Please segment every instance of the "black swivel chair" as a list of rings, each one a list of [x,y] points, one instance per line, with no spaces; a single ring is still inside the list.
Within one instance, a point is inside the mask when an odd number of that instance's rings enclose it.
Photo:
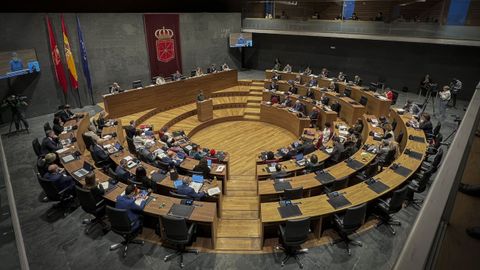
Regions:
[[[164,237],[166,241],[175,246],[176,252],[165,256],[164,259],[165,262],[178,256],[180,256],[179,265],[182,269],[184,267],[183,258],[183,253],[190,253],[199,254],[198,250],[194,249],[187,249],[186,246],[191,242],[194,235],[195,234],[196,224],[192,224],[188,226],[185,218],[178,217],[172,216],[160,216],[161,227],[162,227]]]
[[[92,137],[88,136],[87,136],[84,134],[82,134],[82,138],[87,149],[91,149],[89,148],[94,145],[94,143]]]
[[[362,181],[364,181],[371,178],[372,177],[378,172],[378,160],[375,160],[367,166],[364,170],[357,175],[357,179],[358,178]]]
[[[182,194],[177,193],[171,190],[170,192],[169,190],[169,195],[172,197],[182,199],[193,199],[190,196]]]
[[[395,153],[397,152],[393,149],[391,150],[389,150],[384,160],[379,160],[378,163],[380,167],[381,172],[385,166],[386,167],[387,167],[391,165],[395,158]]]
[[[403,131],[399,133],[395,140],[396,140],[396,142],[400,144],[403,139],[404,135],[404,132]]]
[[[400,221],[396,220],[392,214],[399,212],[402,208],[403,204],[405,201],[408,190],[408,185],[405,185],[404,187],[393,192],[392,197],[385,200],[380,199],[376,206],[377,210],[381,214],[377,216],[381,219],[376,226],[377,228],[382,225],[385,224],[394,236],[396,234],[395,230],[392,225],[399,226],[401,225]]]
[[[362,246],[362,243],[351,239],[348,236],[353,233],[362,226],[364,222],[366,214],[367,206],[366,204],[362,204],[357,206],[349,208],[346,211],[343,215],[334,214],[334,222],[335,228],[341,238],[330,243],[333,245],[341,242],[345,243],[348,255],[351,255],[351,250],[349,245],[352,244],[358,246]]]
[[[93,227],[98,224],[100,224],[104,230],[108,227],[102,220],[105,215],[105,203],[103,199],[97,203],[94,197],[90,191],[76,186],[77,197],[83,210],[87,213],[91,214],[96,218],[92,219],[87,219],[82,222],[87,225],[85,232],[88,235]]]
[[[285,251],[285,256],[281,263],[282,268],[288,260],[293,257],[301,269],[303,265],[300,261],[299,254],[307,253],[309,249],[300,249],[301,245],[307,241],[310,230],[310,220],[308,217],[306,218],[291,220],[287,220],[285,225],[279,225],[280,239],[282,246],[277,246],[276,248],[277,250],[281,249]]]
[[[38,157],[42,156],[41,149],[41,145],[38,140],[38,138],[34,138],[32,142],[32,146],[34,151],[37,156]]]
[[[343,177],[345,178],[338,179],[328,184],[324,185],[324,189],[326,193],[329,193],[335,191],[340,190],[346,187],[348,177]]]
[[[133,225],[128,217],[127,210],[123,209],[118,209],[110,206],[106,206],[107,215],[110,221],[111,225],[111,230],[122,237],[124,240],[120,243],[115,244],[110,246],[110,252],[124,246],[123,257],[126,257],[128,246],[128,244],[138,244],[143,245],[144,241],[139,240],[135,239],[138,232],[133,229]]]
[[[440,147],[446,143],[443,143],[443,135],[440,133],[438,133],[436,137],[430,141],[430,144],[427,149],[426,154],[427,158],[432,155],[435,155]]]
[[[432,171],[432,173],[435,173],[437,170],[440,164],[443,157],[443,149],[441,148],[439,148],[436,154],[431,162],[427,161],[423,161],[423,162],[421,165],[421,172],[430,171]]]
[[[406,201],[407,199],[407,206],[411,205],[417,209],[417,210],[421,208],[421,204],[423,203],[423,199],[415,199],[414,195],[416,194],[414,193],[422,193],[426,190],[428,182],[429,182],[432,174],[432,170],[428,171],[427,171],[422,174],[417,175],[416,179],[414,179],[410,182],[408,186],[409,190],[408,191]]]
[[[286,189],[284,191],[283,196],[283,200],[292,200],[299,199],[303,198],[303,187],[296,187],[298,188]]]
[[[49,130],[53,130],[52,129],[49,122],[45,122],[47,123],[44,123],[44,130],[45,132]]]
[[[136,148],[133,142],[133,139],[127,136],[126,139],[129,152],[134,155],[136,154]]]
[[[111,165],[110,161],[109,159],[105,160],[100,159],[97,155],[94,154],[93,147],[95,146],[91,145],[89,149],[91,156],[95,163],[95,166],[98,168],[104,168]]]
[[[108,167],[107,172],[108,176],[115,180],[120,181],[119,177],[118,176],[115,172],[111,167]]]
[[[61,208],[64,212],[64,216],[66,216],[72,205],[74,198],[70,191],[71,187],[67,187],[62,190],[58,190],[54,183],[54,182],[48,180],[44,178],[38,173],[36,173],[37,179],[45,194],[49,201],[54,201],[59,202],[52,207],[55,208]],[[46,216],[50,218],[55,213],[50,211]]]

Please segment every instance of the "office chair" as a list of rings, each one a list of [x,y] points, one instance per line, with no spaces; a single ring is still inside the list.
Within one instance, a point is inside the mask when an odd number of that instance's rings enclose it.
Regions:
[[[84,134],[82,134],[82,138],[86,147],[86,149],[90,149],[90,147],[94,145],[94,143],[92,137],[88,136],[87,136]]]
[[[329,193],[335,191],[340,190],[346,187],[348,177],[343,177],[345,178],[338,179],[333,181],[333,182],[323,186],[326,193]]]
[[[115,250],[123,246],[124,247],[123,254],[124,259],[127,254],[128,244],[136,244],[143,245],[145,241],[135,239],[136,235],[138,234],[138,230],[134,230],[133,225],[128,216],[126,209],[118,209],[107,205],[106,208],[107,215],[110,221],[111,225],[111,230],[122,237],[124,240],[120,243],[114,244],[110,246],[110,251]]]
[[[353,233],[362,226],[364,222],[366,214],[367,207],[366,203],[350,208],[349,207],[343,215],[334,214],[334,219],[333,219],[336,230],[341,238],[336,240],[330,244],[333,245],[341,242],[345,243],[348,255],[352,255],[351,254],[350,244],[358,246],[363,246],[361,242],[350,239],[348,236]]]
[[[37,179],[45,194],[49,201],[57,201],[58,203],[53,206],[54,209],[59,208],[64,211],[64,216],[68,215],[70,209],[74,200],[73,196],[70,192],[71,186],[67,187],[62,190],[58,190],[54,183],[44,178],[38,173],[36,173]],[[49,219],[55,212],[51,212],[46,215]]]
[[[418,211],[421,207],[422,202],[423,204],[423,199],[415,199],[414,197],[415,193],[422,193],[426,190],[428,182],[429,182],[432,174],[431,170],[424,172],[423,174],[417,175],[417,178],[412,180],[409,184],[408,187],[407,197],[406,199],[407,207],[411,205],[417,209]]]
[[[82,222],[87,225],[85,232],[88,235],[93,227],[98,224],[100,224],[104,230],[108,227],[102,220],[105,214],[105,202],[106,201],[102,200],[97,203],[94,197],[90,191],[76,186],[77,197],[80,203],[80,205],[85,212],[94,216],[94,219],[86,219]]]
[[[305,143],[303,150],[303,154],[306,155],[313,153],[316,149],[314,144],[310,143],[306,144]]]
[[[405,132],[401,131],[396,138],[395,141],[400,144],[403,139],[404,135],[404,133]]]
[[[170,164],[162,161],[161,160],[157,160],[156,163],[158,165],[158,169],[159,168],[166,171],[170,169]]]
[[[428,160],[423,161],[421,165],[421,172],[430,171],[432,171],[432,173],[435,173],[437,170],[440,164],[443,157],[443,153],[444,153],[442,148],[438,148],[437,152],[432,161],[433,162],[429,162]]]
[[[394,161],[395,157],[395,155],[396,151],[393,149],[391,150],[389,150],[384,160],[379,160],[378,163],[380,167],[380,171],[383,171],[383,168],[386,167],[390,166],[393,161]]]
[[[298,188],[285,189],[283,195],[283,200],[292,200],[299,199],[303,198],[303,187],[296,187]]]
[[[323,170],[325,168],[325,164],[322,162],[320,162],[314,165],[308,170],[307,169],[307,173],[316,172],[320,170]]]
[[[392,90],[393,96],[392,100],[391,105],[395,105],[399,96],[399,92],[393,91]]]
[[[288,260],[293,257],[301,269],[303,266],[298,255],[303,254],[308,252],[308,249],[300,249],[301,245],[307,241],[310,230],[310,218],[305,218],[291,220],[287,220],[285,225],[279,225],[280,241],[282,246],[276,246],[277,250],[282,250],[286,253],[281,263],[282,268]]]
[[[357,178],[358,178],[362,181],[364,181],[371,178],[372,177],[378,172],[378,160],[375,160],[367,166],[362,172],[358,173]]]
[[[49,130],[53,130],[52,129],[49,122],[45,122],[43,128],[44,126],[44,130],[45,132]]]
[[[405,185],[404,187],[393,192],[392,197],[385,200],[380,199],[375,208],[381,213],[377,216],[380,220],[376,226],[377,228],[382,225],[385,224],[393,235],[397,234],[396,233],[392,225],[400,226],[401,222],[395,219],[393,215],[401,210],[406,198],[406,194],[408,191],[408,185]]]
[[[436,125],[433,129],[431,134],[426,134],[427,140],[430,141],[431,141],[436,138],[440,131],[441,127],[441,123],[439,120]]]
[[[41,149],[41,144],[39,142],[38,138],[36,138],[32,140],[32,146],[34,151],[37,156],[38,157],[42,156]]]
[[[184,267],[183,258],[183,253],[193,253],[198,255],[199,251],[195,249],[187,249],[186,246],[191,242],[196,230],[196,224],[194,223],[187,227],[186,219],[184,218],[172,216],[162,215],[160,219],[161,226],[163,230],[165,239],[169,243],[174,245],[176,252],[165,256],[164,259],[165,262],[178,256],[180,256],[179,265],[182,269]]]
[[[127,136],[126,137],[126,138],[128,149],[131,154],[136,155],[136,148],[133,142],[133,139]]]
[[[193,199],[190,196],[182,194],[177,193],[171,190],[170,189],[169,193],[171,197],[182,199]]]
[[[118,176],[115,172],[111,167],[108,167],[107,170],[107,172],[106,172],[111,178],[115,180],[120,181],[119,177]]]
[[[110,164],[110,160],[103,160],[99,158],[95,153],[94,155],[93,147],[95,146],[91,145],[89,149],[90,153],[91,151],[91,156],[95,163],[95,167],[99,168],[103,168],[109,166]]]
[[[427,158],[432,155],[435,155],[438,151],[438,150],[442,145],[443,139],[443,135],[440,133],[438,133],[436,137],[431,140],[430,139],[430,144],[427,149],[426,154]]]

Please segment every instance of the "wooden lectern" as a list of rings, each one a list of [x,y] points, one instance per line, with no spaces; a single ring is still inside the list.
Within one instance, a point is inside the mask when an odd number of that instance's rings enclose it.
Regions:
[[[202,122],[204,122],[213,119],[213,103],[212,99],[207,99],[203,101],[197,101],[197,110],[198,120]]]

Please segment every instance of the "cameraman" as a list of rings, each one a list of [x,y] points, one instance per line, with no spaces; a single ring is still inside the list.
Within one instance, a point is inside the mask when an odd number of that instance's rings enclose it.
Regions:
[[[26,96],[21,96],[11,95],[4,100],[1,106],[2,109],[8,107],[10,108],[12,115],[12,120],[14,121],[16,129],[18,132],[20,129],[20,120],[24,125],[26,130],[30,129],[29,128],[29,125],[25,118],[25,116],[21,108],[24,107],[28,106],[28,103],[24,100],[26,100]]]
[[[454,78],[450,84],[451,91],[453,104],[451,105],[455,108],[456,108],[456,104],[457,96],[460,91],[462,88],[462,82],[456,78]]]

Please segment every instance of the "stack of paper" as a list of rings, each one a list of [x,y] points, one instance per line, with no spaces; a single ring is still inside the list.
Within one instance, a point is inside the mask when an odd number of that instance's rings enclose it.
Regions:
[[[208,193],[209,196],[213,196],[221,193],[221,191],[219,187],[216,187],[208,189],[207,193]]]

